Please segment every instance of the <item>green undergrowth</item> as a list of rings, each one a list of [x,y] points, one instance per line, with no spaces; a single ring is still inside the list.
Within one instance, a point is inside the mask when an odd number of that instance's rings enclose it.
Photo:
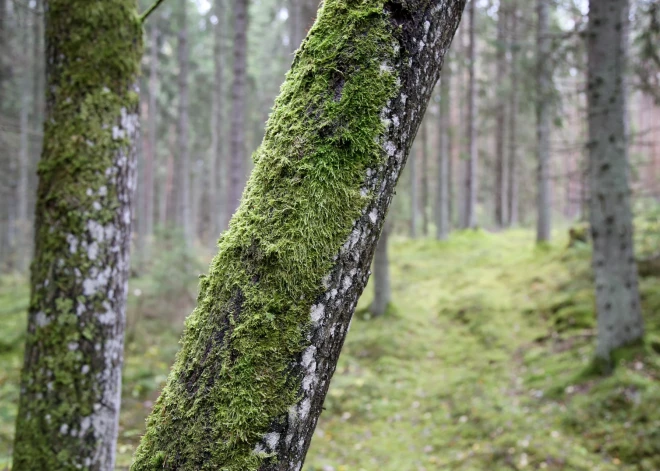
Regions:
[[[391,238],[393,306],[385,316],[373,320],[364,315],[373,295],[369,286],[358,306],[362,313],[353,320],[304,469],[308,471],[535,470],[608,471],[612,470],[649,471],[660,468],[660,278],[642,278],[640,283],[647,334],[646,343],[615,352],[615,369],[608,375],[595,374],[592,365],[595,329],[588,244],[566,249],[568,240],[559,234],[551,245],[536,250],[532,232],[518,230],[495,234],[478,231],[453,234],[447,242]],[[166,304],[160,303],[155,275],[147,273],[130,284],[129,329],[117,469],[126,469],[144,428],[144,420],[164,382],[178,345]],[[0,468],[9,461],[24,326],[25,284],[14,279],[3,279],[0,289],[0,312],[3,328],[0,340]]]

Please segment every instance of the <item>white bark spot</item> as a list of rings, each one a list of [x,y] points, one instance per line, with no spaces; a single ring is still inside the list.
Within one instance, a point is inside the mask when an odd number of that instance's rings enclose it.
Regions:
[[[72,254],[76,253],[78,245],[78,241],[76,237],[71,234],[66,235],[66,240],[69,245],[69,249]]]
[[[369,214],[369,218],[372,224],[375,224],[377,220],[377,212],[375,208],[371,210],[371,211]]]
[[[35,321],[38,327],[43,327],[47,326],[51,322],[49,318],[41,311],[40,311],[36,314]]]
[[[277,446],[279,442],[280,438],[280,434],[276,432],[271,432],[267,434],[266,434],[264,438],[267,444],[271,450],[274,450]]]
[[[322,318],[324,313],[325,306],[320,303],[316,305],[312,305],[311,309],[310,314],[312,320],[315,324],[319,322]]]

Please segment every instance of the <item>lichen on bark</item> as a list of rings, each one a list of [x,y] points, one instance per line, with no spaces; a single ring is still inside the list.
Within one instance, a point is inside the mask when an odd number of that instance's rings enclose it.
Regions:
[[[35,257],[32,265],[28,331],[13,459],[13,470],[113,469],[118,416],[130,233],[131,207],[135,162],[134,141],[137,131],[138,78],[142,33],[135,0],[90,1],[86,0],[50,0],[46,7],[47,88],[47,108],[36,211]]]
[[[297,54],[268,122],[263,143],[254,156],[255,166],[238,210],[220,241],[209,275],[202,278],[197,307],[187,320],[181,349],[167,383],[147,423],[147,430],[137,451],[132,469],[224,470],[231,471],[300,469],[353,311],[368,278],[370,261],[392,193],[440,68],[442,58],[459,20],[464,2],[387,2],[380,0],[327,0]]]

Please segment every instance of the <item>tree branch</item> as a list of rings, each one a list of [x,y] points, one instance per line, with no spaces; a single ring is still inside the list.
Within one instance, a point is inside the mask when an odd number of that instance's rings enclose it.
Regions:
[[[164,0],[156,0],[140,17],[140,21],[143,25],[144,24],[148,17],[153,11],[157,9]]]

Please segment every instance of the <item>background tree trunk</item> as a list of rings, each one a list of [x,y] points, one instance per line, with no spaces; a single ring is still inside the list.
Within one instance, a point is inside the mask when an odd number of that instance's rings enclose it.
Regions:
[[[109,0],[101,3],[84,0],[50,0],[46,12],[46,34],[48,78],[47,115],[37,205],[35,257],[32,273],[28,329],[12,468],[17,471],[79,469],[104,471],[113,469],[119,407],[125,306],[127,290],[133,190],[135,186],[135,141],[137,132],[139,99],[137,91],[142,32],[134,0]],[[100,33],[105,46],[114,48],[112,54],[100,54],[97,48]]]
[[[591,191],[590,206],[590,215],[598,322],[597,356],[608,361],[613,350],[641,339],[643,335],[643,325],[638,287],[638,277],[633,248],[633,231],[628,178],[628,148],[625,77],[627,58],[627,41],[629,5],[627,0],[590,0],[589,21],[587,39],[588,63],[588,101],[590,184]]]
[[[314,30],[296,56],[269,121],[242,203],[222,237],[209,276],[202,278],[198,306],[190,318],[172,374],[148,421],[147,431],[136,453],[133,470],[171,469],[300,470],[353,312],[367,279],[378,236],[397,181],[439,73],[443,56],[458,23],[464,4],[461,0],[431,5],[422,1],[384,4],[377,0],[348,4],[338,0],[325,0]]]
[[[545,0],[537,0],[537,54],[536,77],[536,122],[538,171],[537,176],[538,187],[537,204],[537,242],[549,242],[551,235],[551,221],[550,154],[550,97],[551,90],[550,43],[548,28],[548,14],[549,2]]]
[[[177,209],[177,215],[176,219],[178,226],[182,228],[184,242],[187,247],[191,247],[194,239],[193,225],[191,215],[191,194],[190,189],[191,171],[189,141],[189,91],[188,87],[189,63],[187,16],[187,0],[183,0],[179,5],[178,20],[179,24],[178,47],[178,63],[179,67],[178,84],[178,96],[179,100],[177,130],[177,145],[178,151],[177,162],[178,166],[175,177],[177,184],[176,201]]]
[[[374,255],[373,264],[374,288],[374,298],[369,309],[370,313],[375,317],[379,317],[385,314],[391,302],[391,289],[389,272],[390,268],[388,252],[388,246],[389,228],[387,223],[384,223],[381,232],[380,237],[377,243]]]
[[[518,38],[518,19],[517,0],[511,2],[511,22],[510,33],[512,39],[510,49],[511,56],[510,63],[511,89],[510,96],[509,129],[508,190],[509,221],[509,225],[514,226],[518,224],[519,219],[518,182],[517,129],[516,118],[519,110],[518,99],[518,76],[519,72],[518,57],[518,53],[520,46]]]
[[[409,160],[410,180],[410,209],[411,213],[410,220],[410,237],[414,239],[417,237],[418,216],[418,206],[417,170],[416,159],[418,152],[418,148],[419,144],[418,143],[414,146]]]
[[[439,138],[438,161],[438,180],[436,196],[436,239],[443,240],[447,238],[449,231],[449,182],[450,178],[449,167],[449,163],[451,159],[450,151],[449,134],[450,114],[451,108],[450,104],[451,88],[450,84],[451,78],[449,63],[445,62],[442,73],[440,84],[440,91],[441,99],[439,107]]]
[[[469,21],[468,74],[468,96],[467,137],[469,153],[469,160],[466,178],[466,201],[465,224],[465,228],[472,228],[476,227],[477,223],[476,217],[478,189],[478,159],[476,123],[477,118],[476,97],[476,33],[475,20],[476,0],[470,0],[468,9]]]
[[[496,111],[495,116],[496,122],[495,149],[496,157],[495,208],[495,223],[497,227],[501,227],[505,226],[508,219],[507,208],[507,165],[505,153],[506,96],[503,89],[504,80],[507,74],[506,65],[506,53],[507,13],[504,6],[506,1],[500,0],[499,4],[497,24],[496,55]]]
[[[429,192],[428,187],[428,144],[427,121],[423,119],[420,128],[420,134],[421,174],[421,204],[420,210],[422,218],[422,233],[424,237],[428,236],[429,219],[428,216],[428,196]]]
[[[231,135],[231,151],[229,176],[230,180],[227,209],[228,215],[232,215],[239,205],[245,179],[245,171],[244,167],[246,158],[245,143],[245,96],[246,78],[247,30],[247,16],[248,0],[236,0],[233,5],[234,17],[234,44],[232,99]]]

